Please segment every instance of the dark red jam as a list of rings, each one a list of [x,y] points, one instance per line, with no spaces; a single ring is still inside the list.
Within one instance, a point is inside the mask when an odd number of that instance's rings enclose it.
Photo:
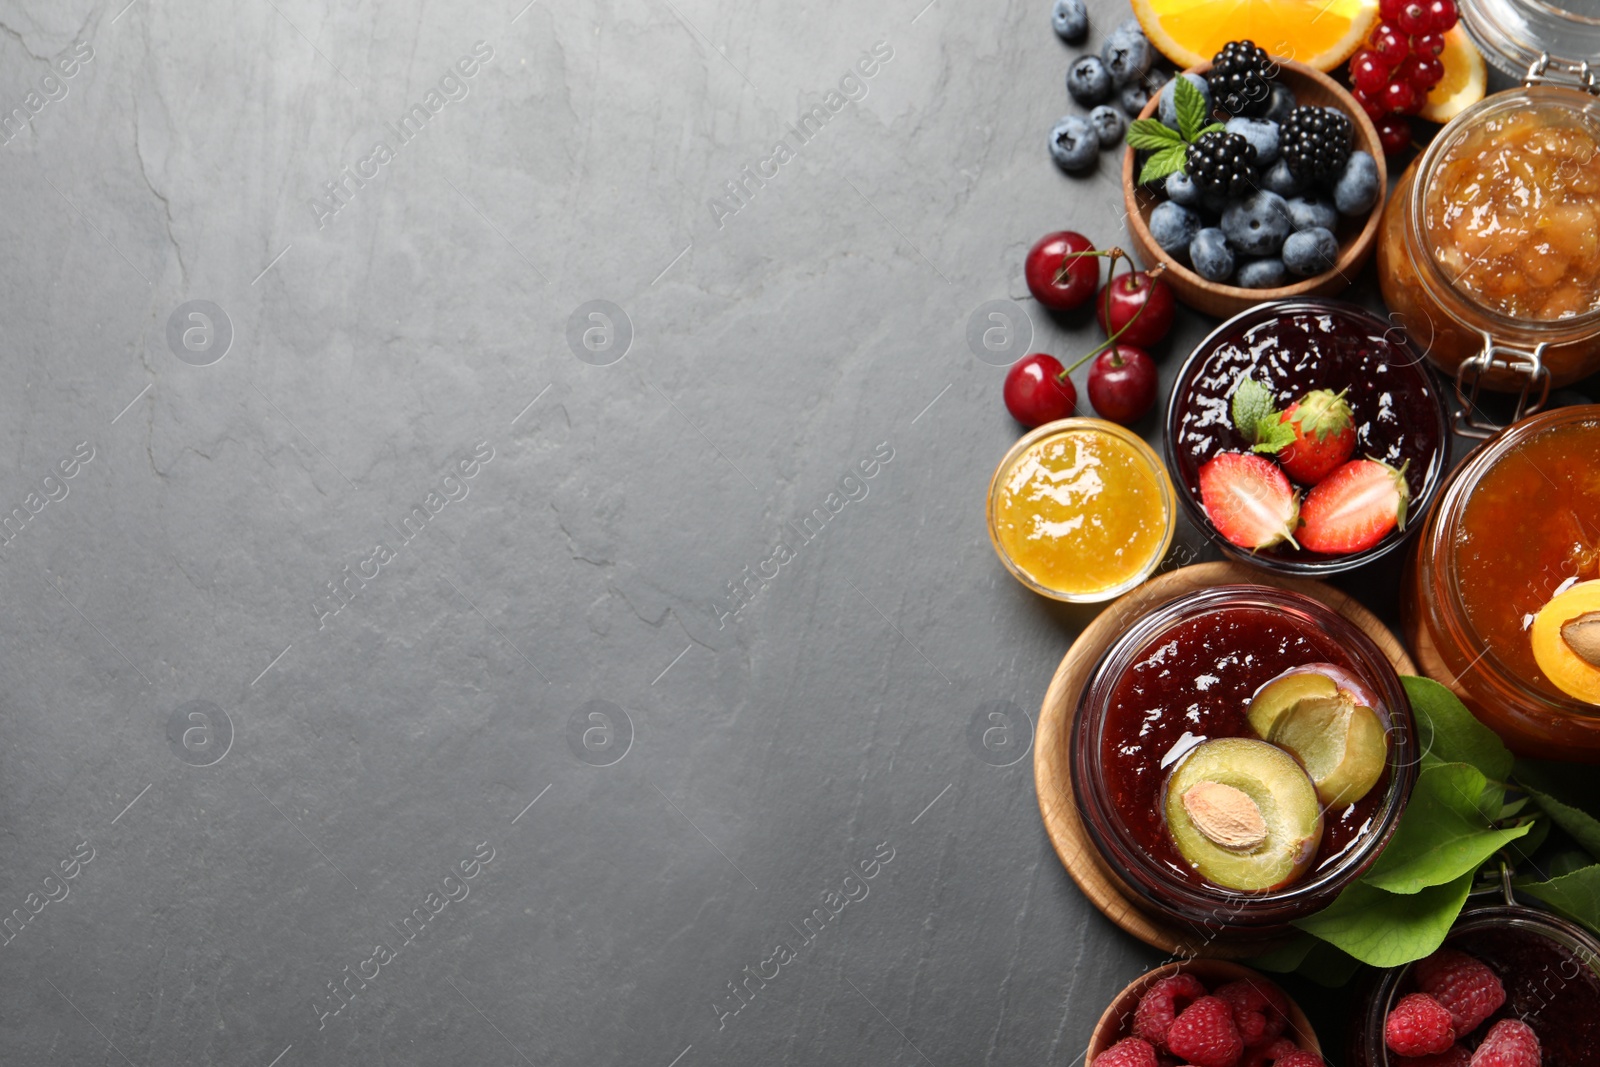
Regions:
[[[1280,410],[1313,389],[1345,390],[1355,418],[1357,442],[1354,455],[1381,460],[1397,468],[1408,462],[1407,479],[1414,502],[1435,482],[1435,469],[1448,462],[1437,394],[1419,355],[1403,342],[1400,330],[1361,310],[1331,305],[1273,315],[1211,343],[1210,351],[1197,354],[1175,392],[1169,424],[1176,477],[1194,502],[1199,500],[1198,468],[1221,451],[1250,451],[1250,444],[1233,426],[1230,401],[1240,376],[1251,376],[1271,390]],[[1309,562],[1333,558],[1284,545],[1267,551],[1275,558]]]
[[[1255,737],[1245,713],[1253,695],[1265,683],[1290,668],[1312,663],[1332,663],[1360,677],[1359,666],[1334,638],[1300,617],[1253,606],[1222,607],[1172,625],[1140,651],[1114,687],[1106,713],[1101,758],[1107,797],[1132,838],[1158,863],[1194,885],[1209,884],[1181,857],[1166,830],[1162,799],[1163,782],[1181,756],[1203,740],[1230,737]],[[1387,767],[1376,785],[1354,805],[1325,812],[1322,844],[1307,879],[1334,862],[1375,823],[1392,773]]]
[[[1532,931],[1513,926],[1469,931],[1449,939],[1449,946],[1479,958],[1497,973],[1507,993],[1506,1003],[1473,1035],[1479,1037],[1500,1018],[1520,1018],[1535,1030],[1541,1045],[1542,1067],[1593,1067],[1600,1059],[1600,978],[1572,949]]]

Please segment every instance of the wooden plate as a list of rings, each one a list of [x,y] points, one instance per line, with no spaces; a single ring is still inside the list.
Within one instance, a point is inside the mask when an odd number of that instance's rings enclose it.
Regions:
[[[1259,303],[1302,296],[1335,294],[1348,287],[1372,252],[1383,212],[1387,187],[1386,157],[1371,119],[1349,93],[1326,74],[1291,60],[1274,58],[1280,69],[1278,80],[1294,92],[1298,105],[1338,107],[1354,125],[1353,147],[1373,155],[1377,169],[1380,196],[1364,220],[1341,218],[1337,235],[1342,249],[1334,270],[1284,286],[1270,289],[1248,289],[1209,281],[1172,258],[1157,245],[1148,228],[1149,215],[1161,199],[1135,182],[1136,153],[1131,147],[1124,151],[1122,181],[1130,240],[1146,270],[1157,262],[1166,264],[1165,281],[1171,285],[1178,300],[1195,309],[1224,319]],[[1140,118],[1153,117],[1159,106],[1159,93],[1142,110]],[[1187,73],[1207,74],[1212,64],[1206,63],[1188,69]]]
[[[1283,577],[1232,562],[1220,561],[1192,565],[1158,576],[1113,602],[1080,635],[1063,658],[1046,693],[1038,720],[1034,757],[1035,782],[1043,823],[1060,860],[1086,897],[1117,926],[1154,948],[1188,957],[1238,958],[1258,954],[1272,945],[1258,942],[1243,944],[1201,940],[1140,910],[1122,891],[1113,875],[1107,870],[1081,822],[1074,797],[1068,749],[1077,702],[1097,661],[1129,624],[1157,606],[1191,592],[1226,584],[1270,585],[1304,594],[1334,609],[1368,635],[1402,675],[1416,675],[1416,667],[1400,642],[1379,619],[1348,595],[1319,582]]]

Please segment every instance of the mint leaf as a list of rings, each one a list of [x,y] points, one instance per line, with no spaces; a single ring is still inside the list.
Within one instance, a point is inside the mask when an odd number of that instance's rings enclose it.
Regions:
[[[1494,733],[1478,721],[1449,689],[1431,679],[1405,676],[1402,680],[1416,721],[1424,763],[1467,763],[1475,767],[1491,780],[1504,782],[1512,773],[1513,757]]]
[[[1343,891],[1331,906],[1313,915],[1293,921],[1293,925],[1336,946],[1352,956],[1375,967],[1393,967],[1425,957],[1439,947],[1462,908],[1472,884],[1471,872],[1451,882],[1407,895],[1392,894],[1360,880]]]
[[[1275,406],[1274,399],[1269,389],[1252,378],[1241,376],[1236,384],[1231,403],[1231,414],[1235,428],[1249,441],[1256,442],[1262,439],[1262,426],[1278,425],[1280,415]]]
[[[1178,133],[1156,119],[1146,118],[1134,120],[1129,126],[1125,138],[1128,145],[1137,150],[1159,150],[1183,143]]]
[[[1595,864],[1543,882],[1517,882],[1516,887],[1600,934],[1600,864]]]
[[[1175,108],[1179,122],[1179,131],[1185,141],[1192,142],[1206,119],[1206,105],[1204,97],[1189,79],[1180,74],[1174,78]]]
[[[1269,454],[1275,454],[1295,442],[1296,436],[1294,428],[1275,417],[1270,417],[1257,424],[1256,442],[1252,447],[1252,451]]]
[[[1139,180],[1141,184],[1148,184],[1160,180],[1183,169],[1186,149],[1181,145],[1175,145],[1157,152],[1147,160],[1141,172]]]
[[[1466,763],[1435,763],[1422,769],[1395,834],[1363,880],[1373,886],[1395,894],[1415,894],[1427,888],[1449,883],[1464,875],[1470,875],[1501,847],[1529,833],[1532,823],[1497,830],[1483,808],[1487,796],[1492,798],[1492,811],[1499,813],[1503,791],[1498,785],[1491,787],[1482,773]]]

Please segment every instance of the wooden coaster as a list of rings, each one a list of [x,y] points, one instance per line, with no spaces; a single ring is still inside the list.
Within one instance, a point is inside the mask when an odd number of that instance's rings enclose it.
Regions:
[[[1095,665],[1128,625],[1161,604],[1196,591],[1227,584],[1269,585],[1304,594],[1334,609],[1366,633],[1402,675],[1416,675],[1416,667],[1400,642],[1377,617],[1348,595],[1317,581],[1281,577],[1228,560],[1191,565],[1153,578],[1109,605],[1080,635],[1063,658],[1046,693],[1038,719],[1034,758],[1036,789],[1044,825],[1061,862],[1086,897],[1117,926],[1147,944],[1173,954],[1238,959],[1263,952],[1273,946],[1258,941],[1242,945],[1199,939],[1140,910],[1122,891],[1113,875],[1107,870],[1081,822],[1074,797],[1068,748],[1078,699]]]

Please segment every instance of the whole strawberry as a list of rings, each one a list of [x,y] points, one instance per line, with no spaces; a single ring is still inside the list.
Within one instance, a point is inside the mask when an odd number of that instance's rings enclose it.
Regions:
[[[1159,1067],[1155,1050],[1150,1043],[1136,1037],[1129,1037],[1121,1040],[1097,1055],[1090,1063],[1090,1067]]]
[[[1280,422],[1293,429],[1294,440],[1276,453],[1279,462],[1291,478],[1304,485],[1315,485],[1351,458],[1355,451],[1356,439],[1352,411],[1343,391],[1335,393],[1325,388],[1310,392],[1289,406],[1280,417]]]
[[[1506,993],[1500,979],[1488,966],[1474,957],[1454,949],[1442,948],[1414,965],[1413,972],[1420,990],[1430,995],[1450,1012],[1454,1029],[1459,1036],[1469,1033],[1495,1013],[1505,1003]]]
[[[1518,1019],[1507,1018],[1494,1024],[1473,1054],[1470,1061],[1471,1067],[1541,1067],[1541,1050],[1537,1035],[1527,1024]]]
[[[1179,1012],[1195,1000],[1206,995],[1206,988],[1192,974],[1178,973],[1158,980],[1147,988],[1136,1009],[1132,1027],[1132,1034],[1159,1048],[1165,1048],[1168,1030]]]
[[[1286,999],[1276,987],[1266,983],[1249,980],[1239,980],[1222,985],[1214,991],[1214,995],[1228,1002],[1233,1010],[1235,1024],[1246,1047],[1251,1048],[1272,1042],[1282,1033],[1286,1024]]]
[[[1456,1036],[1449,1012],[1430,996],[1424,993],[1412,993],[1401,999],[1390,1012],[1385,1022],[1385,1041],[1390,1049],[1402,1056],[1417,1056],[1430,1055],[1445,1052],[1454,1042]]]
[[[1167,1032],[1167,1049],[1192,1067],[1236,1067],[1243,1051],[1243,1042],[1233,1021],[1233,1011],[1228,1002],[1214,996],[1205,996],[1196,1000],[1178,1015]]]

